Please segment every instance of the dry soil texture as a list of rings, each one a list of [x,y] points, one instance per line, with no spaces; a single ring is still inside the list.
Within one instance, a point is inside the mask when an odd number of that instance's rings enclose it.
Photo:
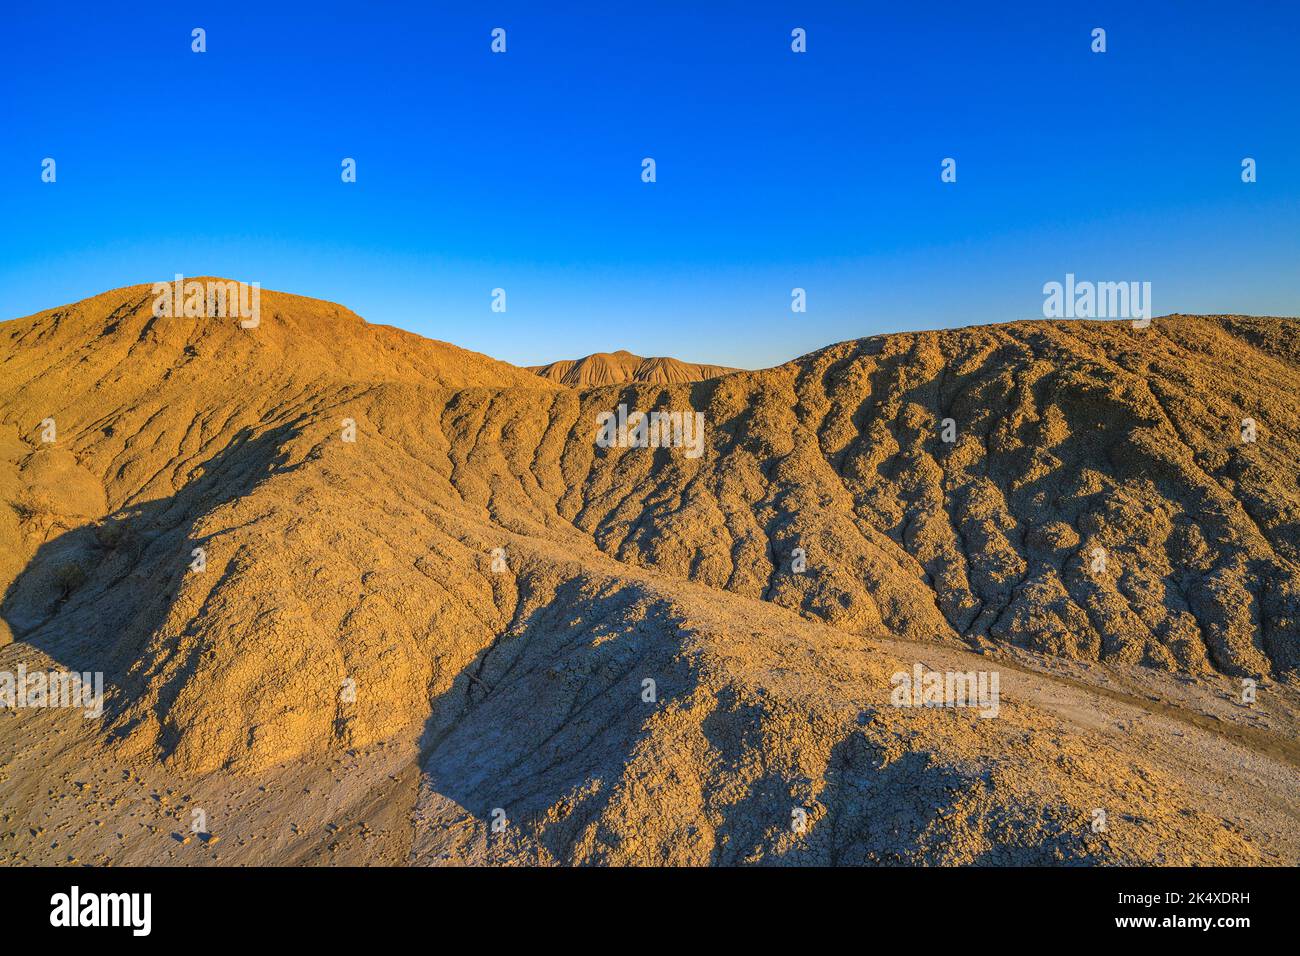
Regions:
[[[0,669],[102,671],[108,695],[101,718],[56,708],[0,709],[0,862],[647,864],[1296,863],[1300,858],[1300,692],[1300,338],[1296,319],[1169,316],[1139,330],[1126,323],[1034,322],[848,341],[767,371],[566,386],[477,354],[366,322],[337,305],[265,290],[257,329],[223,318],[153,318],[151,288],[138,285],[0,325]],[[597,415],[617,408],[704,413],[704,454],[692,459],[679,448],[597,447]],[[1000,708],[895,707],[894,674],[924,670],[1000,674]]]

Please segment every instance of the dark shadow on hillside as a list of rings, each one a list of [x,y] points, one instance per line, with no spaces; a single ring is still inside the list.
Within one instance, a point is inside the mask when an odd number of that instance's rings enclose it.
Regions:
[[[240,430],[227,446],[200,466],[202,474],[172,496],[127,507],[105,518],[64,532],[42,544],[0,600],[0,614],[13,631],[15,643],[33,646],[52,658],[59,668],[80,673],[102,673],[105,693],[105,723],[115,737],[131,730],[119,721],[126,708],[141,695],[148,677],[137,665],[149,640],[165,622],[191,564],[193,548],[205,546],[207,539],[193,536],[196,520],[216,507],[246,495],[261,481],[288,468],[281,447],[296,431],[292,422],[254,436],[249,429]],[[163,692],[162,707],[167,706],[197,662],[191,660]]]
[[[963,793],[993,787],[985,774],[952,766],[941,755],[917,749],[891,759],[862,732],[849,732],[832,746],[822,782],[767,765],[773,752],[767,700],[738,694],[729,684],[700,697],[702,661],[682,646],[681,621],[662,600],[644,601],[638,585],[624,583],[591,595],[590,583],[578,577],[561,585],[470,664],[437,701],[425,729],[420,759],[424,791],[449,801],[471,820],[443,806],[431,821],[437,853],[415,850],[415,863],[435,861],[448,845],[458,845],[458,862],[541,865],[708,863],[712,865],[930,865],[951,862],[948,826],[969,826],[981,847],[968,864],[1029,865],[1096,862],[1073,818],[1053,807],[999,805],[964,822],[953,815]],[[692,707],[708,707],[695,735],[693,719],[673,720],[652,735],[650,720],[664,708],[694,697]],[[822,808],[803,835],[791,837],[792,810]],[[641,700],[642,680],[655,679],[658,703]],[[489,830],[498,807],[509,825],[499,834]]]
[[[488,838],[486,846],[488,860],[525,857],[530,861],[571,863],[577,836],[604,811],[638,742],[647,736],[645,723],[661,705],[642,701],[643,679],[655,679],[659,701],[691,694],[698,680],[689,661],[678,655],[678,622],[665,602],[648,596],[637,583],[595,585],[581,575],[559,585],[470,663],[435,702],[421,740],[421,768],[428,786],[482,822],[490,821],[493,809],[502,808],[515,825],[510,839]],[[533,593],[535,584],[526,572],[519,580],[521,606]],[[563,810],[542,822],[557,805]]]

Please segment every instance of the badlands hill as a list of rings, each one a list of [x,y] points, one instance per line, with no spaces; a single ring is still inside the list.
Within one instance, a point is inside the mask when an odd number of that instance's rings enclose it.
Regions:
[[[682,383],[627,382],[575,390],[471,352],[366,323],[340,306],[264,290],[257,329],[223,318],[153,318],[149,286],[134,286],[0,325],[0,669],[103,671],[108,693],[101,719],[66,710],[0,710],[0,862],[188,863],[1292,863],[1300,859],[1298,668],[1300,664],[1300,323],[1292,319],[1169,316],[1139,331],[1125,323],[1039,322],[880,337],[839,344],[774,369]],[[923,668],[1001,673],[1000,712],[892,706],[891,675]],[[704,452],[597,445],[597,416],[618,407],[703,413]],[[1257,681],[1258,699],[1242,702],[1242,678]],[[190,839],[194,809],[212,834]]]
[[[727,374],[737,370],[720,366],[690,363],[667,357],[644,358],[623,350],[612,353],[595,353],[576,360],[565,360],[528,368],[543,378],[567,386],[584,388],[635,382],[664,385],[697,382]]]

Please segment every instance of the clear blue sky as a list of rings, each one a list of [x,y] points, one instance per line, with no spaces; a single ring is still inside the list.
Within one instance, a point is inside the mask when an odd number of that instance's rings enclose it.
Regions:
[[[212,273],[346,304],[372,322],[388,323],[524,364],[617,348],[748,367],[771,365],[830,342],[888,331],[1041,317],[1042,285],[1072,272],[1084,279],[1151,281],[1154,311],[1300,314],[1300,10],[1294,2],[1019,3],[309,3],[9,4],[0,50],[0,318],[20,316],[120,285]],[[790,289],[807,288],[808,313],[790,313]],[[939,182],[942,158],[958,160],[957,184]],[[490,53],[490,30],[507,29],[507,54]],[[808,53],[790,52],[791,28],[807,29]],[[340,182],[342,157],[357,159],[358,183]],[[1106,28],[1108,53],[1090,53],[1090,31]],[[206,28],[208,53],[191,53],[191,28]],[[1260,181],[1242,184],[1240,162],[1255,157]],[[508,312],[489,311],[492,288],[507,289]],[[40,182],[41,159],[57,159],[57,183]],[[658,182],[640,182],[644,156],[657,159]]]

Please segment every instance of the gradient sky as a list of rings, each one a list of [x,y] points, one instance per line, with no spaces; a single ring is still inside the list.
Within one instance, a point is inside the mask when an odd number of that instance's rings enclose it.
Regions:
[[[619,3],[613,12],[592,3],[14,4],[6,9],[0,48],[0,319],[20,316],[122,285],[210,273],[343,303],[363,316],[524,364],[618,348],[746,367],[771,365],[832,342],[881,332],[1041,317],[1043,283],[1065,278],[1151,281],[1154,311],[1300,314],[1300,4],[1232,2],[1031,3]],[[807,288],[808,313],[789,311],[793,286]],[[940,183],[942,158],[957,158],[958,183]],[[507,29],[508,53],[490,53],[490,30]],[[1091,29],[1107,29],[1108,53],[1090,53]],[[357,159],[358,183],[340,182],[341,158]],[[808,53],[791,53],[790,30],[807,29]],[[1259,182],[1241,183],[1241,159],[1257,159]],[[209,52],[192,54],[190,30],[205,27]],[[492,288],[507,289],[508,312],[489,311]],[[644,156],[657,159],[658,183],[640,182]],[[40,162],[55,157],[59,181],[42,184]]]

